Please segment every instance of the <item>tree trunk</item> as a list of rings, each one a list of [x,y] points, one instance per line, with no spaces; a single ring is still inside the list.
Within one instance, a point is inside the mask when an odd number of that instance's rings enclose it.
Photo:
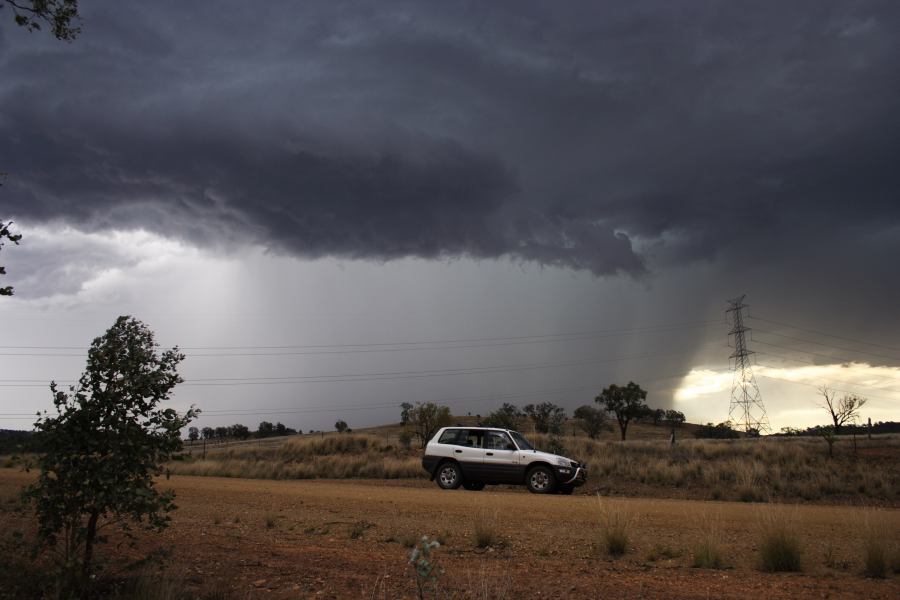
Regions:
[[[81,598],[89,598],[90,577],[93,548],[97,530],[97,524],[99,513],[95,508],[90,514],[86,532],[84,560],[82,565],[81,584]]]
[[[621,435],[621,440],[624,441],[626,440],[626,435],[628,424],[628,422],[623,423],[625,424],[620,423]]]

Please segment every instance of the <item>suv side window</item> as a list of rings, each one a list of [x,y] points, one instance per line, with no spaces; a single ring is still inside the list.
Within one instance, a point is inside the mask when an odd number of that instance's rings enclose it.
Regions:
[[[439,444],[461,445],[465,445],[466,435],[467,431],[462,429],[448,429],[442,434],[438,441]]]
[[[498,450],[507,450],[512,443],[512,441],[506,433],[497,431],[489,431],[485,433],[484,444],[484,448]]]

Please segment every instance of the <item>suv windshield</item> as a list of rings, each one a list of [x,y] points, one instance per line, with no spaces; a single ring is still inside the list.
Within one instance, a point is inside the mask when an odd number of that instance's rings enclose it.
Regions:
[[[520,450],[534,450],[534,446],[527,441],[520,433],[516,432],[509,432],[518,446]]]

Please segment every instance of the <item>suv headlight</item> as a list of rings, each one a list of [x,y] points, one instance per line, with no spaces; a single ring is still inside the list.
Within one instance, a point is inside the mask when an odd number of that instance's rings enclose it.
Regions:
[[[558,457],[557,456],[556,461],[557,466],[568,467],[572,466],[571,465],[571,461],[568,459],[562,457]]]

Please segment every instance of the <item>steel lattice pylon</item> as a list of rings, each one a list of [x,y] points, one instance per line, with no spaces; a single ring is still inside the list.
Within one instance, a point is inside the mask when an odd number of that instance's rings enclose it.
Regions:
[[[733,381],[729,412],[729,419],[748,433],[770,433],[770,425],[757,383],[753,374],[750,355],[754,353],[747,348],[747,333],[751,330],[744,326],[743,312],[747,305],[743,303],[745,295],[728,301],[730,308],[725,312],[731,316],[732,326],[728,335],[734,339],[734,351],[729,358],[734,360]]]

